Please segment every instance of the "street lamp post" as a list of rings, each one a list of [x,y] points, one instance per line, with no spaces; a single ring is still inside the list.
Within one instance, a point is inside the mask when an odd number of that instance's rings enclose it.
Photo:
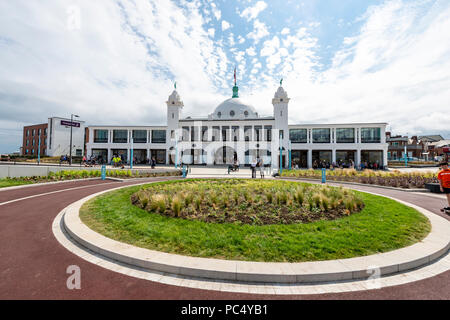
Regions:
[[[40,164],[40,156],[41,142],[41,136],[39,135],[38,150],[38,164]]]
[[[291,140],[289,140],[289,151],[288,149],[289,153],[289,170],[293,169],[292,168],[292,149]]]
[[[131,141],[130,158],[130,169],[133,169],[134,151],[133,149],[134,145],[134,139],[132,135],[131,136]]]
[[[70,133],[70,140],[69,161],[70,167],[72,164],[72,139],[73,123],[73,117],[79,118],[79,116],[77,115],[71,114],[71,118]]]
[[[279,164],[280,162],[279,169],[279,173],[281,177],[282,174],[282,169],[283,165],[282,160],[282,137],[281,132],[279,136],[280,152],[280,159]]]
[[[177,130],[175,130],[175,169],[179,168],[178,167],[178,137]]]

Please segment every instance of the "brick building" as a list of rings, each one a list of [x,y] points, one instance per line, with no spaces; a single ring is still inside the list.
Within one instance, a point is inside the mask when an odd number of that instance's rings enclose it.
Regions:
[[[407,153],[408,157],[422,158],[425,150],[424,141],[419,140],[417,136],[412,136],[410,139],[406,136],[397,135],[393,137],[390,132],[386,132],[386,141],[388,144],[388,160],[396,160],[400,159],[404,157],[405,149],[405,145],[407,149]]]
[[[41,142],[40,147],[41,147],[40,154],[42,156],[46,155],[47,145],[47,133],[48,123],[33,125],[29,126],[25,126],[23,130],[23,144],[21,149],[22,151],[22,155],[34,156],[38,156],[39,141],[39,137],[41,138]]]

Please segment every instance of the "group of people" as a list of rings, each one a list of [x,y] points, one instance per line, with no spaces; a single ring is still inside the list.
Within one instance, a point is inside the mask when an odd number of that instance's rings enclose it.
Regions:
[[[101,156],[95,157],[97,156],[90,156],[89,159],[85,156],[83,156],[82,160],[82,164],[86,167],[90,167],[94,166],[98,164],[102,164],[103,163],[103,159]]]
[[[257,171],[259,168],[261,178],[263,179],[265,175],[264,174],[265,167],[264,166],[263,160],[259,158],[255,159],[254,158],[250,165],[252,173],[252,178],[256,178]]]

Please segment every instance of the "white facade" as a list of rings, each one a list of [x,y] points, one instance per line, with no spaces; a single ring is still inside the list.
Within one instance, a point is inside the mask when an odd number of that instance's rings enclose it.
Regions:
[[[387,144],[385,140],[386,123],[330,124],[306,124],[288,125],[289,98],[287,92],[280,86],[272,99],[273,115],[268,117],[261,117],[255,108],[238,97],[238,89],[235,85],[233,98],[228,99],[215,108],[214,112],[202,118],[182,118],[183,102],[175,89],[167,100],[167,126],[89,126],[89,140],[86,145],[88,156],[99,156],[109,162],[114,155],[120,155],[129,163],[132,145],[130,140],[134,136],[133,142],[134,158],[137,163],[145,163],[148,158],[155,157],[158,163],[172,164],[176,163],[217,165],[224,164],[231,164],[237,159],[241,165],[248,164],[256,158],[261,158],[266,166],[270,165],[274,169],[279,168],[280,158],[280,140],[282,149],[281,158],[284,168],[289,165],[303,167],[318,167],[333,164],[348,164],[352,161],[356,166],[362,162],[368,165],[375,163],[379,166],[387,166]]]
[[[47,155],[52,157],[70,154],[70,137],[71,127],[63,124],[66,122],[70,122],[71,119],[56,117],[52,117],[48,119],[47,148]],[[72,156],[84,156],[85,126],[85,122],[83,121],[73,120],[74,123],[79,123],[79,127],[72,127]]]

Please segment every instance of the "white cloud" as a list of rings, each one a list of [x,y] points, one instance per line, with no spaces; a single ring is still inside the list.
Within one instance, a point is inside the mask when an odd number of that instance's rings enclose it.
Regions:
[[[173,81],[177,80],[179,92],[185,104],[184,115],[205,115],[228,96],[234,64],[238,62],[238,77],[242,80],[241,88],[252,92],[252,103],[260,108],[260,114],[269,114],[273,111],[270,102],[280,78],[285,78],[283,83],[291,98],[291,113],[291,123],[318,122],[390,122],[395,133],[440,133],[449,135],[450,67],[450,41],[444,30],[450,30],[450,3],[443,1],[390,1],[371,7],[359,21],[361,30],[342,40],[341,49],[332,55],[330,67],[321,66],[319,39],[312,35],[317,23],[284,31],[276,37],[270,34],[267,25],[256,17],[252,20],[253,28],[246,36],[253,41],[245,42],[245,38],[234,29],[233,42],[245,45],[229,48],[230,35],[214,40],[215,33],[197,2],[183,2],[183,8],[169,1],[79,2],[81,14],[81,29],[67,29],[67,5],[55,0],[37,4],[29,0],[0,1],[0,147],[14,143],[21,145],[20,125],[46,121],[48,116],[78,113],[90,124],[148,125],[165,123],[165,102],[173,87]],[[224,32],[233,26],[226,20]]]
[[[266,3],[263,1],[257,1],[254,6],[250,7],[248,7],[239,15],[242,17],[247,19],[247,21],[250,21],[257,18],[260,13],[267,8],[267,3]]]
[[[221,11],[216,7],[215,3],[211,3],[211,8],[214,15],[216,19],[216,20],[220,20],[221,18]]]
[[[224,31],[230,28],[231,26],[231,24],[225,20],[222,20],[222,31]]]
[[[290,29],[285,27],[285,28],[282,29],[281,33],[282,35],[286,35],[290,33]]]
[[[255,19],[255,21],[253,23],[253,31],[248,34],[247,35],[248,38],[253,39],[255,43],[258,43],[260,39],[261,39],[269,35],[269,33],[267,28],[265,24],[257,19]]]
[[[257,54],[255,49],[254,47],[251,47],[247,48],[245,52],[247,53],[247,55],[251,56],[255,56]]]
[[[263,47],[260,53],[261,56],[270,56],[274,54],[278,49],[280,45],[279,37],[275,36],[270,40],[268,40],[263,43]]]

